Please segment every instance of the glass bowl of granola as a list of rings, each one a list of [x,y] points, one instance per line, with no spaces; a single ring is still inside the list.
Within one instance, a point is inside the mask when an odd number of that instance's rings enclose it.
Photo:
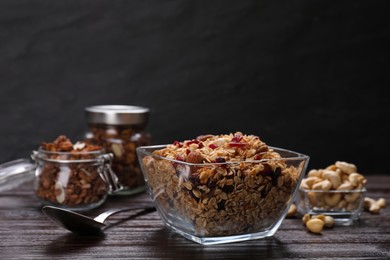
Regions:
[[[295,196],[308,164],[309,157],[303,154],[283,149],[268,146],[255,135],[245,135],[238,132],[234,134],[222,135],[207,135],[181,142],[176,141],[172,144],[167,145],[145,146],[137,148],[137,153],[149,192],[164,223],[173,230],[188,239],[204,245],[217,244],[256,239],[272,236],[280,226]]]

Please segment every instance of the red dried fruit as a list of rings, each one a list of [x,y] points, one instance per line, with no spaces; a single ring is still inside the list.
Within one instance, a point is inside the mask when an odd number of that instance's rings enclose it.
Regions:
[[[197,143],[195,144],[199,143],[199,141],[195,139],[191,139],[193,140],[185,141],[185,144],[188,146],[194,143]]]
[[[179,161],[185,161],[184,157],[180,155],[177,155],[175,159]]]
[[[225,163],[226,161],[224,158],[220,157],[217,158],[212,162],[217,163]]]
[[[231,147],[243,147],[247,145],[247,143],[243,142],[230,142],[229,145]]]
[[[204,146],[203,143],[196,139],[193,139],[190,141],[185,142],[186,146],[190,146],[192,144],[197,144],[198,146],[198,148],[202,148]]]
[[[232,147],[242,147],[247,145],[247,143],[245,142],[241,142],[243,138],[244,137],[240,134],[235,134],[231,141],[229,142],[229,146]]]
[[[174,145],[180,147],[184,146],[183,145],[182,143],[178,141],[174,141],[173,144]]]
[[[235,143],[233,142],[237,142],[237,143],[241,141],[243,138],[243,136],[239,134],[234,134],[234,136],[231,141],[231,142]]]
[[[252,158],[255,160],[261,160],[262,158],[263,157],[259,154],[257,154]]]
[[[188,146],[191,146],[189,145],[196,143],[194,144],[199,144],[200,141],[196,140],[197,139],[193,139],[184,143]]]
[[[209,147],[210,148],[214,150],[214,149],[218,148],[218,146],[214,144],[210,144]]]
[[[263,163],[264,169],[259,173],[264,176],[269,176],[273,173],[272,168],[269,164],[265,163],[264,165]]]

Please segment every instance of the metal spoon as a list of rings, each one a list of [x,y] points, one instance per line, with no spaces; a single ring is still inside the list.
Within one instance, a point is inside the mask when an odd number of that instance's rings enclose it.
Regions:
[[[151,212],[156,210],[155,207],[147,207],[137,206],[120,209],[115,209],[104,212],[99,215],[93,219],[89,217],[70,210],[52,206],[44,206],[41,211],[50,219],[57,224],[70,231],[74,233],[81,234],[100,234],[107,225],[103,222],[110,216],[122,212],[126,211],[143,210],[143,212]]]

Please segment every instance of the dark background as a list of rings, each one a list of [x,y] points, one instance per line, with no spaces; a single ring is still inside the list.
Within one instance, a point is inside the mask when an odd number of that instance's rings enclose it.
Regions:
[[[180,1],[114,1],[108,0],[92,1],[33,1],[7,0],[0,3],[0,162],[28,156],[43,141],[50,141],[60,134],[65,134],[74,140],[82,138],[85,130],[84,106],[104,104],[125,104],[146,106],[152,110],[148,129],[153,135],[155,144],[191,138],[204,133],[227,133],[239,130],[248,134],[255,134],[270,145],[298,151],[311,156],[310,168],[323,168],[337,160],[353,161],[364,174],[379,173],[388,174],[389,120],[389,74],[390,42],[389,11],[385,1]]]

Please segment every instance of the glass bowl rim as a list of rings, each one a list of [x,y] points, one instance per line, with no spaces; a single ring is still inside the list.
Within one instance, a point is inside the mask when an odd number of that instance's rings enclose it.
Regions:
[[[286,157],[267,159],[253,160],[237,161],[233,162],[209,163],[190,163],[161,156],[155,154],[145,149],[162,149],[168,146],[170,144],[165,144],[161,145],[140,146],[136,148],[137,153],[141,152],[153,157],[179,164],[191,166],[199,166],[203,167],[207,166],[224,165],[235,165],[243,163],[262,163],[272,161],[286,161],[305,160],[309,160],[310,158],[309,156],[301,153],[286,149],[271,146],[267,146],[275,151],[275,152],[280,151],[295,154],[295,156],[290,157]]]
[[[51,155],[91,155],[95,154],[97,155],[104,154],[105,150],[102,148],[98,150],[88,151],[67,152],[57,151],[50,151],[46,150],[41,147],[39,147],[38,150],[39,153]]]
[[[299,188],[299,191],[301,191],[305,193],[313,192],[316,193],[358,193],[366,193],[367,191],[367,189],[365,187],[361,189],[345,190],[331,190],[327,191],[321,190],[309,190],[301,188]]]
[[[44,150],[42,147],[39,147],[38,151],[33,151],[31,155],[31,158],[35,161],[41,160],[41,161],[57,163],[74,163],[74,164],[78,163],[82,163],[97,162],[102,161],[103,163],[105,159],[104,157],[106,154],[104,149],[103,148],[98,150],[91,151],[69,152],[60,152],[54,151],[56,152]],[[66,159],[68,158],[62,159],[55,159],[47,158],[44,156],[49,156],[52,155],[66,156],[79,155],[95,155],[96,157],[88,159]]]

